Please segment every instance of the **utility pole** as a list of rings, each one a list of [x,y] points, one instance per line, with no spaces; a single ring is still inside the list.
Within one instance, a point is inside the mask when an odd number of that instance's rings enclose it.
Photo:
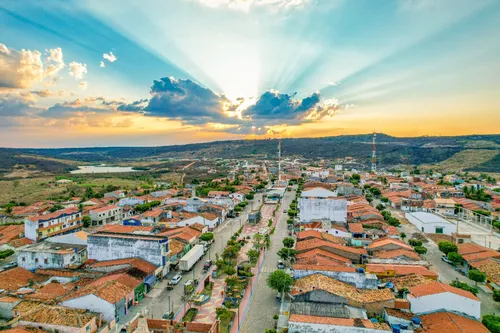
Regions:
[[[373,135],[372,150],[372,157],[371,172],[372,174],[376,174],[377,173],[376,158],[376,134],[374,131]]]

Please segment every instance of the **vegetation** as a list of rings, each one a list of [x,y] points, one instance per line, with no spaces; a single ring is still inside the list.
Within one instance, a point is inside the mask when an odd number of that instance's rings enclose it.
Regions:
[[[438,243],[438,247],[440,251],[444,253],[446,255],[451,252],[458,252],[458,248],[457,247],[454,243],[447,241],[442,241]]]
[[[415,246],[414,249],[415,252],[419,254],[423,254],[422,255],[427,253],[427,248],[423,246]]]
[[[159,201],[151,201],[153,202],[143,203],[145,204],[136,205],[135,208],[136,211],[142,213],[160,205],[162,203]]]
[[[400,225],[400,223],[398,219],[391,216],[393,215],[388,211],[385,210],[381,212],[385,220],[388,224],[392,226],[399,227]]]
[[[408,243],[412,246],[422,246],[423,242],[419,240],[415,239],[409,239]]]
[[[491,201],[492,198],[490,194],[486,193],[485,192],[483,188],[476,189],[475,187],[471,185],[470,187],[466,186],[463,187],[463,192],[466,198],[479,201]]]
[[[493,294],[492,296],[494,301],[496,302],[500,302],[500,290],[495,290],[494,289]]]
[[[202,241],[208,242],[213,240],[214,238],[214,234],[211,232],[207,232],[205,233],[201,235],[200,235],[199,239]]]
[[[456,265],[458,265],[462,263],[463,262],[463,258],[459,253],[455,252],[450,252],[447,254],[447,258],[451,261]]]
[[[296,257],[297,253],[298,252],[294,249],[284,247],[277,252],[278,256],[283,260],[288,261],[294,261]]]
[[[85,217],[84,215],[82,219],[83,225],[83,227],[87,228],[90,227],[91,223],[91,219],[89,215],[85,215]]]
[[[254,266],[257,262],[260,255],[260,252],[254,249],[250,249],[247,253],[247,255],[252,266]]]
[[[404,239],[408,236],[403,232],[400,233],[400,237],[404,242]]]
[[[182,319],[183,322],[191,322],[193,321],[195,317],[198,312],[198,309],[196,308],[190,308],[185,314]]]
[[[283,243],[285,247],[290,248],[292,248],[293,247],[295,243],[295,239],[291,237],[287,237],[283,239]]]
[[[492,314],[487,314],[482,317],[482,322],[489,331],[493,333],[500,333],[500,316],[490,315]]]
[[[468,291],[477,296],[478,290],[476,287],[471,286],[468,284],[464,282],[457,281],[453,281],[453,282],[449,284],[454,287]]]
[[[294,282],[292,278],[285,271],[281,270],[276,270],[271,273],[268,277],[266,282],[267,282],[268,287],[272,289],[282,293],[290,291],[292,286]]]
[[[477,286],[477,283],[480,282],[484,282],[486,279],[486,274],[477,270],[473,269],[475,270],[470,270],[468,274],[469,279],[475,281],[475,285]]]
[[[15,252],[13,250],[9,249],[1,251],[0,252],[0,259],[4,259],[14,254]]]

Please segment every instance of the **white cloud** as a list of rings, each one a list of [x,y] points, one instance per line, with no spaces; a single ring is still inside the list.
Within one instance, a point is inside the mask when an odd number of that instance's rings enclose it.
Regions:
[[[200,3],[206,6],[214,8],[224,6],[230,9],[234,10],[238,10],[247,11],[254,7],[270,6],[276,9],[298,8],[303,6],[311,2],[311,0],[196,0]]]
[[[88,85],[87,81],[81,81],[79,84],[80,89],[82,90],[86,90],[88,86]]]
[[[100,61],[100,63],[99,67],[104,68],[105,66],[105,65],[104,61]]]
[[[109,62],[113,62],[117,60],[117,57],[112,53],[114,52],[109,52],[109,54],[104,53],[103,56],[103,58],[109,61]]]
[[[5,53],[3,54],[9,55],[10,53],[9,49],[4,44],[0,43],[0,53]]]
[[[77,80],[83,79],[83,78],[87,73],[87,71],[86,64],[78,63],[74,61],[68,64],[69,68],[68,72],[70,76],[72,76]]]
[[[48,63],[47,67],[45,71],[45,76],[48,77],[52,76],[56,74],[62,69],[66,66],[63,60],[63,54],[62,50],[59,46],[58,48],[46,50],[49,54],[50,55],[46,58],[46,62]]]

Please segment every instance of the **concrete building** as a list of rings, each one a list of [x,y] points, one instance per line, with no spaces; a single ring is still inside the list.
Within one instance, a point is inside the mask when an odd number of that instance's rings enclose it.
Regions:
[[[439,198],[435,198],[433,201],[435,202],[435,212],[436,212],[442,215],[454,215],[455,213],[455,201],[452,199]]]
[[[349,318],[343,318],[325,317],[306,315],[292,314],[289,319],[288,324],[288,332],[297,332],[320,333],[328,332],[343,333],[383,333],[388,331],[378,326],[376,327],[369,319]]]
[[[159,267],[160,271],[158,275],[162,277],[168,273],[169,267],[169,256],[168,237],[155,234],[152,227],[144,227],[122,226],[116,226],[102,230],[88,236],[88,258],[103,261],[136,257],[147,261]]]
[[[481,315],[481,303],[479,299],[470,292],[439,282],[434,282],[434,283],[415,286],[409,288],[409,293],[407,298],[411,305],[411,311],[416,314],[428,313],[433,311],[442,310],[459,312],[478,319]]]
[[[406,213],[405,216],[410,222],[417,227],[419,231],[426,233],[440,234],[451,235],[456,230],[456,226],[443,218],[437,215],[431,213],[425,212],[416,212],[414,213]]]
[[[39,215],[31,217],[25,219],[24,228],[25,226],[25,237],[35,242],[52,236],[65,234],[81,230],[82,226],[82,213],[78,208],[74,207],[75,208],[70,208],[43,215]]]
[[[114,205],[111,205],[99,208],[90,211],[89,216],[91,217],[92,225],[95,226],[100,226],[105,225],[111,223],[120,222],[122,218],[122,208]]]
[[[120,199],[125,198],[125,192],[121,190],[118,190],[110,192],[104,194],[104,197],[107,198],[111,198]]]
[[[17,258],[18,266],[32,271],[41,268],[47,269],[48,268],[76,268],[82,265],[87,259],[87,247],[84,245],[68,244],[49,242],[42,242],[30,245],[19,250]]]
[[[300,213],[299,216],[301,224],[319,220],[329,220],[338,223],[347,223],[347,200],[342,198],[337,197],[337,193],[321,188],[315,188],[311,190],[302,192],[299,202]]]

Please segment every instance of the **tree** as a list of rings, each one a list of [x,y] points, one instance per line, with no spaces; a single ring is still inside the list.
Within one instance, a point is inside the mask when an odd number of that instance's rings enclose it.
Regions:
[[[459,253],[455,252],[450,252],[447,254],[447,258],[451,261],[456,265],[461,264],[463,262],[463,258],[462,257]]]
[[[248,200],[253,200],[254,198],[254,194],[250,193],[248,194],[244,197]]]
[[[291,276],[286,273],[285,271],[281,270],[276,270],[269,275],[266,282],[267,282],[268,287],[272,289],[282,293],[282,297],[285,292],[289,292],[294,282],[294,281]]]
[[[414,249],[415,252],[422,255],[427,253],[427,248],[423,246],[415,246]]]
[[[487,314],[482,317],[482,322],[483,324],[490,332],[495,333],[500,333],[500,316],[490,315],[492,314]]]
[[[383,197],[382,196],[381,201],[385,203],[389,202],[389,199],[385,197]]]
[[[218,307],[220,308],[216,308],[216,317],[222,321],[228,321],[232,319],[233,317],[233,312],[223,307]]]
[[[447,241],[441,241],[443,242],[439,242],[438,246],[439,250],[445,254],[446,255],[451,252],[458,252],[458,248],[457,247],[454,243]]]
[[[264,246],[264,242],[265,240],[263,235],[259,233],[257,233],[253,236],[253,240],[254,246],[256,249],[260,249]]]
[[[371,187],[369,190],[373,195],[377,196],[381,195],[381,190],[375,187]]]
[[[279,257],[283,260],[288,261],[294,261],[297,254],[297,252],[295,249],[285,248],[287,247],[280,249],[277,253]]]
[[[211,232],[207,232],[203,234],[198,238],[202,241],[208,242],[214,239],[214,234]]]
[[[496,302],[500,302],[500,290],[495,290],[494,289],[493,294],[492,296],[494,301]]]
[[[400,238],[403,240],[408,236],[403,232],[400,233]]]
[[[385,209],[385,206],[381,204],[378,204],[376,207],[377,210],[381,211]]]
[[[419,240],[415,239],[409,239],[408,243],[412,246],[422,246],[423,242]]]
[[[283,243],[285,247],[290,248],[292,248],[294,246],[295,242],[294,238],[290,237],[287,237],[283,239]]]
[[[85,216],[84,215],[82,219],[83,225],[83,227],[87,228],[90,227],[91,223],[91,219],[90,216],[86,215]]]
[[[236,246],[230,246],[226,247],[222,254],[222,258],[227,259],[232,259],[236,258],[239,251],[238,247]]]
[[[469,279],[475,281],[475,285],[477,286],[477,283],[480,282],[484,282],[486,278],[486,274],[477,270],[470,270],[468,274]]]
[[[240,212],[244,209],[240,206],[236,206],[235,208],[234,206],[234,211],[236,212]]]
[[[247,253],[248,258],[251,263],[256,263],[260,254],[260,252],[254,249],[250,249]]]
[[[288,213],[289,217],[293,217],[297,215],[297,211],[295,210],[290,209],[289,211],[288,209]]]

